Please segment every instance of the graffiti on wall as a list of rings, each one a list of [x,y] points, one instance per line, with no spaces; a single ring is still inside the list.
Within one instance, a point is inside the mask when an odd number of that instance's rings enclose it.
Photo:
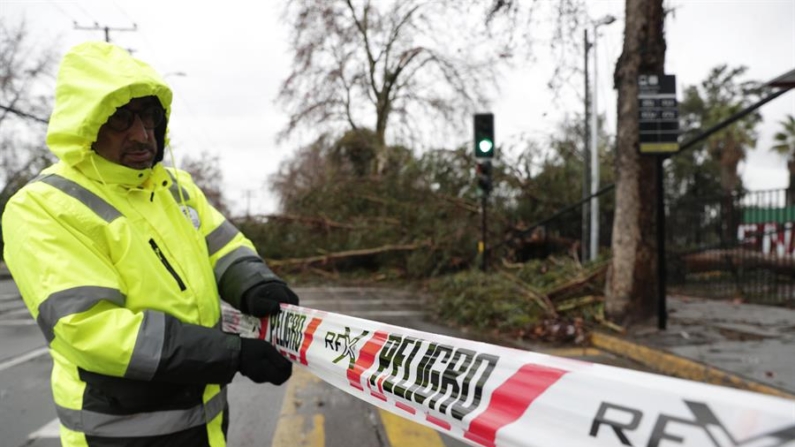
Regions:
[[[749,248],[760,251],[764,254],[773,254],[779,256],[791,256],[795,255],[795,240],[793,240],[793,230],[795,227],[795,222],[787,222],[783,223],[775,222],[768,222],[766,223],[748,223],[739,225],[738,230],[738,241],[742,247]]]

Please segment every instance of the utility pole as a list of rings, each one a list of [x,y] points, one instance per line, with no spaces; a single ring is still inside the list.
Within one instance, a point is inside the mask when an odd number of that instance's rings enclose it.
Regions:
[[[137,24],[133,24],[132,28],[114,28],[107,26],[100,26],[96,21],[92,27],[86,27],[78,25],[76,21],[74,23],[74,29],[78,30],[97,31],[104,31],[105,42],[111,43],[110,36],[110,31],[137,31]]]
[[[612,24],[616,20],[614,16],[608,15],[594,23],[593,48],[593,84],[591,104],[591,186],[590,194],[591,198],[590,211],[591,215],[590,234],[590,261],[596,261],[599,251],[599,231],[600,227],[599,218],[599,198],[594,196],[599,189],[600,179],[599,170],[598,131],[597,127],[598,115],[597,102],[598,80],[597,48],[598,32],[599,26]]]
[[[584,70],[585,92],[585,103],[583,152],[583,168],[582,191],[582,199],[585,200],[590,196],[590,189],[591,185],[589,165],[590,153],[589,147],[590,143],[589,132],[590,100],[590,93],[588,71],[589,54],[590,46],[587,28],[584,31]],[[589,246],[588,242],[589,232],[589,206],[587,202],[583,202],[581,210],[582,218],[581,241],[581,259],[584,263],[588,258],[588,252]]]

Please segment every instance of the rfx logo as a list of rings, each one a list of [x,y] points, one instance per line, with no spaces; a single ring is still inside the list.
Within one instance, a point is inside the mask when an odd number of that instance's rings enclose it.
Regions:
[[[661,414],[657,417],[648,440],[644,445],[648,447],[657,447],[666,440],[665,445],[671,443],[687,445],[711,445],[717,447],[764,446],[772,447],[788,445],[795,440],[795,424],[766,433],[761,433],[746,439],[736,439],[706,404],[692,401],[684,401],[692,414],[685,418],[671,415]],[[638,428],[644,415],[641,410],[625,407],[613,403],[602,402],[592,423],[589,435],[593,437],[599,437],[601,427],[606,425],[607,433],[611,429],[623,446],[633,446],[626,432],[633,432]],[[683,437],[681,425],[690,426],[704,432],[704,437],[699,436],[697,441]],[[668,427],[672,425],[676,425],[672,430]],[[638,439],[635,435],[631,437]]]
[[[325,347],[333,350],[337,352],[342,352],[340,356],[333,360],[333,363],[337,363],[344,358],[348,356],[349,364],[348,369],[353,369],[355,364],[356,358],[354,350],[357,344],[361,339],[369,334],[369,331],[364,331],[359,335],[355,337],[351,337],[351,331],[349,327],[345,327],[345,333],[343,334],[328,331],[325,336]]]

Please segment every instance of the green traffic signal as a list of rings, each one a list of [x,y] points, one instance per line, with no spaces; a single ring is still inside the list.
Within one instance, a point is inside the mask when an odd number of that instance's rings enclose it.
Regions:
[[[484,114],[474,114],[474,128],[475,158],[485,158],[489,159],[494,157],[495,144],[494,143],[494,115],[490,113]]]
[[[491,140],[487,139],[484,139],[478,142],[478,148],[482,153],[486,153],[491,152],[493,148],[493,144]]]

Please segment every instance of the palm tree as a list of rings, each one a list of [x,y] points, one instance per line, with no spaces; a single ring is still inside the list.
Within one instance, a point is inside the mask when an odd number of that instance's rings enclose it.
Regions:
[[[745,159],[747,151],[755,147],[758,135],[756,129],[762,118],[758,112],[753,112],[699,143],[687,160],[682,158],[674,166],[677,170],[676,174],[688,176],[680,180],[685,182],[683,191],[703,190],[702,186],[718,185],[722,196],[721,203],[722,240],[730,242],[737,236],[736,228],[740,220],[736,207],[737,193],[741,194],[744,188],[737,170],[739,163]],[[758,82],[740,80],[746,71],[746,67],[730,68],[725,64],[713,68],[706,79],[699,85],[687,87],[681,107],[683,139],[688,139],[736,114],[748,106],[759,93],[760,87]]]
[[[789,172],[789,182],[787,198],[787,204],[791,205],[795,204],[795,117],[788,115],[786,119],[780,122],[782,129],[774,135],[774,139],[777,144],[772,147],[773,150],[787,156],[787,164]]]

